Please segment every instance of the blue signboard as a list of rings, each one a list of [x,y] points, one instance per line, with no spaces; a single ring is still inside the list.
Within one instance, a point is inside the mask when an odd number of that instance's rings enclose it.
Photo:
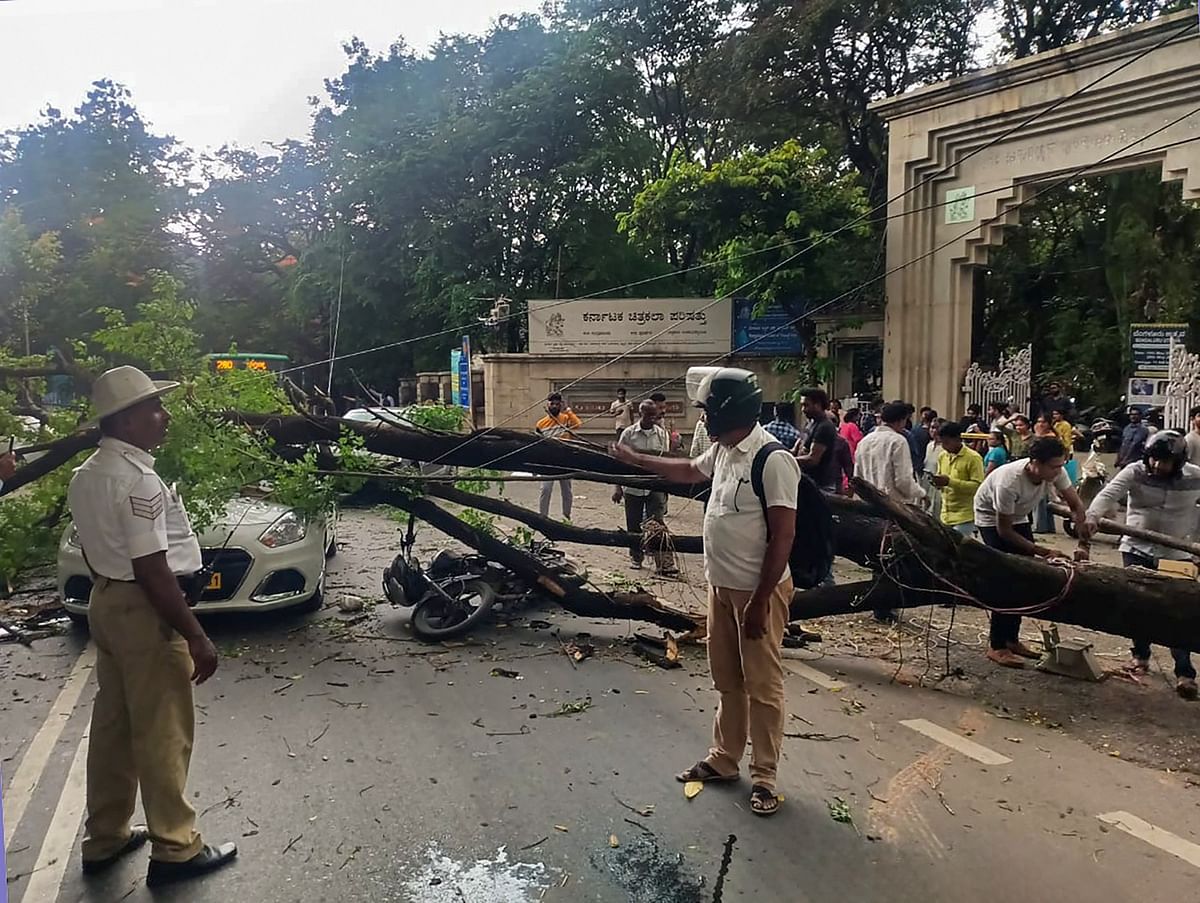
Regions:
[[[470,340],[468,336],[463,336],[461,350],[458,361],[458,392],[457,403],[470,411],[472,406],[471,389],[471,355]]]
[[[748,299],[733,299],[733,344],[732,353],[750,356],[785,356],[802,354],[803,348],[800,337],[791,321],[792,317],[780,306],[771,307],[758,316],[754,316],[755,302]]]

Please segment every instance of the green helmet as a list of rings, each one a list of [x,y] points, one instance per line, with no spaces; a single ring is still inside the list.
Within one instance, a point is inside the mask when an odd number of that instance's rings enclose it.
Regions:
[[[758,420],[761,413],[763,393],[753,372],[736,368],[696,367],[688,369],[687,380],[689,394],[696,405],[704,409],[707,418],[706,424],[709,435],[714,437],[732,430],[753,426]]]

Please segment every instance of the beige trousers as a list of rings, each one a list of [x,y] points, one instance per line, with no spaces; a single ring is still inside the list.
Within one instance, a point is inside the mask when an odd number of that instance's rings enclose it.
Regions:
[[[170,862],[184,861],[198,854],[203,843],[195,828],[195,813],[186,797],[186,782],[195,732],[191,677],[193,666],[186,641],[162,620],[138,585],[111,581],[101,577],[97,579],[89,601],[89,625],[98,653],[96,669],[99,687],[93,706],[87,767],[87,817],[82,855],[87,861],[108,858],[128,841],[139,786],[152,844],[151,859]]]
[[[770,599],[766,636],[756,640],[746,639],[743,629],[743,616],[752,592],[709,587],[708,632],[708,652],[711,674],[720,699],[714,726],[714,740],[706,762],[722,775],[736,775],[749,736],[752,745],[750,775],[753,783],[775,790],[777,765],[782,745],[785,715],[784,679],[781,649],[793,587],[790,578],[777,587]]]

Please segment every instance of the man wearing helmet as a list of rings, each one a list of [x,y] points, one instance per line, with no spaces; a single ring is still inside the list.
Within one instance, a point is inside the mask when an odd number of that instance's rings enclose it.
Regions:
[[[751,812],[769,816],[777,810],[776,773],[784,729],[784,677],[780,649],[793,588],[788,562],[795,534],[800,469],[792,454],[767,454],[763,474],[763,495],[767,516],[751,484],[751,467],[757,452],[775,439],[758,424],[763,395],[753,372],[734,368],[697,367],[688,370],[688,395],[704,410],[708,432],[715,440],[698,459],[671,459],[639,454],[623,444],[611,447],[610,452],[621,461],[650,470],[677,484],[713,482],[704,522],[705,572],[709,584],[707,629],[710,670],[720,699],[714,726],[714,740],[708,756],[677,776],[678,781],[725,782],[737,780],[747,740],[751,740]]]
[[[1087,520],[1093,533],[1101,518],[1114,512],[1123,500],[1127,505],[1126,524],[1184,539],[1195,534],[1197,515],[1196,506],[1200,498],[1200,466],[1187,462],[1187,441],[1175,431],[1160,431],[1146,442],[1142,458],[1127,465],[1100,492],[1088,508]],[[1136,566],[1157,569],[1160,560],[1190,560],[1189,553],[1130,536],[1122,536],[1120,550],[1126,567]],[[1197,699],[1196,673],[1188,649],[1172,648],[1177,691],[1184,699]],[[1150,641],[1134,637],[1128,670],[1135,674],[1146,674],[1149,668]]]

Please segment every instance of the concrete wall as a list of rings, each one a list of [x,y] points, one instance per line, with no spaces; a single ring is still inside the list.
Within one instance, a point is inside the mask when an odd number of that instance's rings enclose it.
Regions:
[[[514,354],[484,355],[485,425],[530,429],[543,414],[545,397],[552,391],[562,391],[567,402],[585,421],[584,433],[606,437],[612,434],[612,420],[606,416],[596,416],[596,412],[606,409],[620,387],[626,387],[630,399],[636,401],[660,386],[668,400],[668,418],[682,434],[691,435],[699,413],[687,401],[683,378],[688,367],[711,364],[711,357],[700,355],[630,355],[612,364],[607,356],[577,356]],[[767,402],[784,398],[795,387],[792,375],[772,373],[771,358],[746,358],[732,357],[724,365],[752,370],[758,375]]]

